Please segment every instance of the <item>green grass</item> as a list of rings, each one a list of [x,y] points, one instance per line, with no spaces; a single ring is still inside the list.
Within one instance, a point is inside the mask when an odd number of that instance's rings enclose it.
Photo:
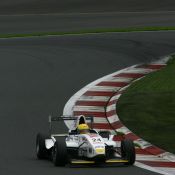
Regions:
[[[77,31],[67,32],[37,32],[33,33],[15,34],[0,34],[0,38],[16,38],[21,37],[19,38],[26,37],[32,37],[47,36],[51,35],[52,36],[69,35],[89,34],[98,33],[103,33],[120,32],[134,32],[151,31],[174,31],[175,29],[175,27],[131,27],[129,28],[121,28],[97,29],[93,29]]]
[[[150,74],[144,78],[132,84],[121,97],[117,105],[117,111],[119,115],[122,122],[135,133],[142,138],[162,148],[171,152],[175,153],[175,55],[174,59],[170,60],[167,67],[161,70],[154,73]]]

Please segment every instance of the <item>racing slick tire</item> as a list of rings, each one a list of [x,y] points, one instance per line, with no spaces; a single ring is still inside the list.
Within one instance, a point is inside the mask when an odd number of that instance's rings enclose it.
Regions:
[[[45,139],[49,138],[43,134],[39,133],[38,132],[36,139],[36,150],[37,158],[40,159],[46,159],[48,156],[48,151],[45,146]]]
[[[65,138],[60,138],[58,139],[57,139],[52,150],[52,160],[55,166],[65,166],[68,162],[68,156],[67,149],[66,145]]]
[[[121,145],[121,154],[122,158],[123,158],[129,161],[125,164],[128,165],[133,165],[135,162],[135,157],[136,157],[135,153],[135,149],[133,141],[129,139],[124,139],[126,140],[122,140]]]

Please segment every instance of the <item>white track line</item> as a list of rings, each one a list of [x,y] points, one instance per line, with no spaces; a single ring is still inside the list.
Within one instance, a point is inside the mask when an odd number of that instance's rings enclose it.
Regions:
[[[105,111],[104,107],[94,106],[76,106],[78,105],[74,106],[73,110],[76,111],[81,111],[94,112],[105,112]]]
[[[165,173],[165,171],[161,169],[156,167],[152,167],[144,164],[136,161],[135,164],[135,166],[145,169],[149,170],[150,171],[158,173],[164,175],[173,175],[175,174],[170,174],[170,173],[166,171]]]

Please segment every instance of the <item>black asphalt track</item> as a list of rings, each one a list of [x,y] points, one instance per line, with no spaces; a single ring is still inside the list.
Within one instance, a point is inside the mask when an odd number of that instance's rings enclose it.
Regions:
[[[66,13],[62,14],[49,14],[35,15],[37,14],[29,15],[13,15],[15,16],[10,15],[0,16],[0,34],[24,33],[43,32],[52,32],[79,31],[93,29],[101,29],[101,28],[105,29],[130,27],[161,26],[159,27],[166,26],[175,26],[175,12],[126,12],[128,13],[122,12],[105,12],[103,13],[76,13],[70,14]]]
[[[1,82],[0,91],[0,109],[1,113],[0,122],[0,174],[5,175],[36,175],[40,174],[45,175],[67,174],[75,175],[73,174],[94,175],[99,174],[104,175],[109,174],[113,175],[118,174],[126,175],[130,174],[141,175],[153,175],[154,173],[136,167],[98,168],[55,168],[51,162],[37,160],[35,154],[35,136],[38,131],[48,132],[48,127],[47,118],[50,113],[61,115],[64,106],[67,100],[77,91],[82,87],[94,80],[112,72],[137,63],[150,61],[175,51],[175,32],[143,32],[139,33],[124,33],[80,35],[53,37],[13,39],[0,39],[0,78]],[[64,125],[58,125],[62,133],[65,129]]]
[[[64,31],[76,31],[101,28],[112,28],[133,27],[156,26],[175,26],[175,1],[171,0],[103,0],[0,0],[0,34],[15,33],[47,32]]]
[[[175,2],[172,0],[63,0],[11,0],[1,0],[0,5],[0,14],[31,14],[36,13],[34,14],[43,13],[63,13],[68,12],[66,13],[79,12],[96,12],[127,11],[174,11],[175,9]]]

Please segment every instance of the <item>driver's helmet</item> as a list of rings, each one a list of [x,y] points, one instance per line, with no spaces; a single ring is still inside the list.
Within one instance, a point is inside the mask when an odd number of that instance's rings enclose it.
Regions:
[[[89,133],[89,126],[86,124],[79,124],[78,127],[77,127],[80,134],[85,134]]]

